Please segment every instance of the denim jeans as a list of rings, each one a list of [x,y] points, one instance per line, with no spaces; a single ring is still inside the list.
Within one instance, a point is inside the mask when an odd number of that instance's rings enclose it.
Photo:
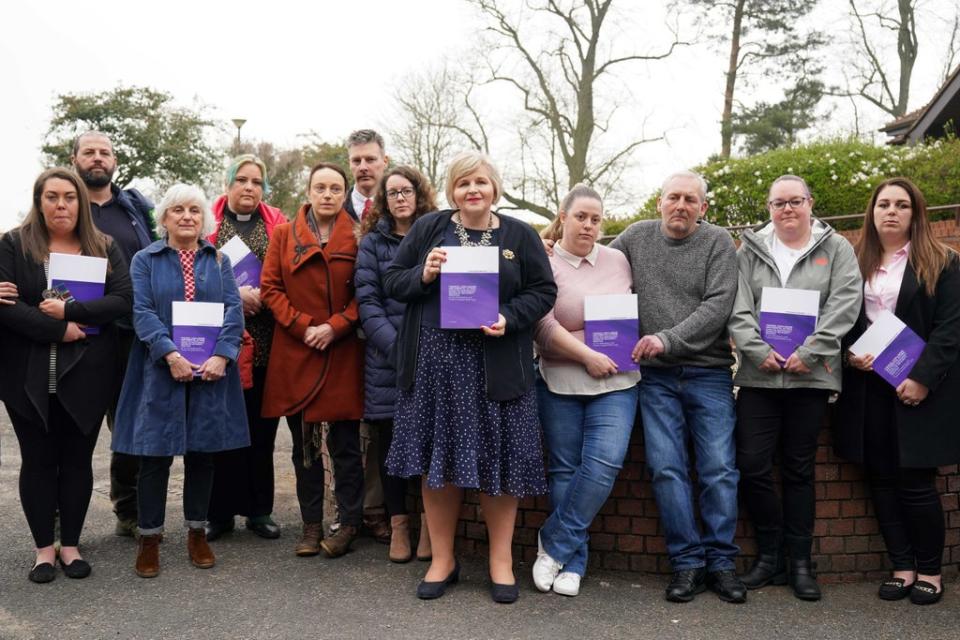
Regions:
[[[727,368],[678,367],[642,367],[639,393],[648,467],[672,566],[676,570],[706,567],[709,571],[732,570],[739,549],[734,543],[737,515],[737,489],[739,474],[735,465],[734,427],[735,423],[731,373]],[[688,457],[688,439],[692,440],[699,487],[699,503],[703,534],[699,531],[695,518]]]
[[[173,456],[141,456],[137,489],[138,503],[138,527],[141,535],[149,535],[163,533],[169,478]],[[213,455],[209,453],[195,452],[188,452],[184,455],[183,506],[186,527],[200,529],[206,524],[214,473]]]
[[[537,389],[539,410],[548,452],[548,473],[552,511],[540,530],[540,540],[546,552],[553,558],[564,565],[563,570],[583,576],[586,570],[588,554],[588,528],[609,496],[627,451],[637,408],[637,386],[593,396],[553,394],[542,379],[537,380]]]

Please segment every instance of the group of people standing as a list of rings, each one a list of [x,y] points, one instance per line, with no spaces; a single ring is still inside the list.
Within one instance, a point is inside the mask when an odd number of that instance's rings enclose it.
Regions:
[[[538,589],[575,597],[586,574],[590,525],[608,497],[624,460],[639,409],[652,485],[674,573],[664,595],[683,603],[710,587],[723,601],[745,602],[748,590],[787,582],[799,599],[821,598],[811,555],[815,512],[814,469],[817,437],[833,395],[840,392],[834,424],[837,453],[864,465],[894,574],[880,586],[879,597],[925,604],[940,600],[945,523],[934,481],[937,466],[960,462],[960,433],[950,421],[960,402],[960,276],[956,253],[933,238],[922,193],[905,177],[885,181],[874,190],[856,247],[813,215],[814,197],[802,177],[782,175],[769,188],[769,221],[743,234],[739,251],[727,231],[705,221],[707,185],[699,174],[681,171],[666,178],[656,205],[661,218],[632,224],[607,247],[598,243],[604,217],[602,196],[586,184],[573,187],[541,239],[530,226],[494,211],[503,189],[500,174],[488,156],[470,151],[453,158],[446,173],[447,210],[438,210],[434,189],[417,169],[389,164],[381,136],[361,129],[347,139],[353,187],[344,168],[324,161],[309,169],[306,202],[290,219],[264,202],[270,188],[264,163],[252,155],[236,157],[226,172],[225,193],[210,206],[199,188],[175,184],[153,209],[143,196],[111,185],[116,163],[108,137],[94,131],[79,136],[72,170],[51,168],[36,179],[33,207],[22,225],[0,239],[1,393],[21,446],[20,498],[38,551],[30,580],[50,582],[57,560],[70,578],[90,575],[77,547],[92,488],[91,458],[104,414],[112,431],[111,491],[120,534],[139,533],[135,571],[143,577],[157,576],[171,458],[185,458],[183,503],[189,559],[200,568],[215,565],[209,542],[233,529],[237,514],[256,535],[275,539],[273,447],[281,416],[290,428],[302,530],[296,554],[343,556],[365,525],[397,561],[432,560],[416,595],[438,599],[461,575],[454,544],[464,489],[477,489],[488,533],[490,593],[494,602],[509,603],[520,597],[511,552],[519,498],[549,493],[552,510],[539,532],[533,580]],[[472,330],[442,328],[440,276],[450,247],[496,247],[498,266],[498,319]],[[637,293],[640,335],[627,368],[588,346],[585,336],[585,297]],[[848,348],[885,311],[893,312],[926,343],[909,377],[894,389],[872,370],[874,354],[854,356]],[[795,350],[783,354],[762,338],[761,295],[769,287],[817,292],[819,306],[815,330]],[[51,296],[45,273],[51,252],[107,258],[108,273],[102,298],[83,302]],[[213,355],[196,363],[173,339],[172,307],[179,302],[214,302],[224,307]],[[377,471],[389,525],[364,516],[365,468],[358,427],[363,420],[379,440],[366,472]],[[759,553],[746,575],[734,573],[738,493],[754,525]],[[238,283],[224,246],[238,236],[262,265],[259,281]],[[323,524],[324,469],[320,451],[324,436],[332,465],[340,526],[325,535]],[[419,478],[424,510],[419,546],[413,551],[407,493],[412,478]],[[776,490],[772,468],[778,453],[783,491]],[[60,548],[54,547],[54,520],[60,515]],[[689,476],[692,450],[698,491]]]

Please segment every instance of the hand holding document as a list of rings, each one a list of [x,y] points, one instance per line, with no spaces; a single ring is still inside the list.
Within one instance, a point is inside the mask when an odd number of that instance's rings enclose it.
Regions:
[[[820,292],[815,290],[763,287],[759,320],[761,338],[783,357],[788,358],[815,331],[818,317]]]
[[[440,277],[441,297],[441,329],[478,329],[482,326],[491,326],[499,320],[499,247],[464,247],[450,246],[442,248],[446,251],[446,261],[442,264]]]
[[[259,287],[262,265],[260,261],[239,236],[235,236],[221,247],[221,252],[230,259],[237,286]]]
[[[850,352],[859,357],[870,355],[874,356],[873,369],[879,376],[895,387],[899,386],[907,377],[920,356],[925,346],[925,342],[890,311],[886,310],[882,312],[858,340],[850,348]]]
[[[172,338],[178,352],[191,363],[198,366],[203,365],[214,353],[218,336],[223,325],[224,307],[223,303],[173,301],[172,306]]]
[[[51,253],[49,258],[47,287],[49,291],[56,291],[58,299],[67,300],[71,297],[78,302],[87,302],[99,299],[104,296],[108,260],[104,258],[56,253]],[[84,333],[88,335],[94,335],[99,333],[99,327],[84,327]]]
[[[584,300],[585,342],[590,348],[606,355],[616,363],[619,372],[639,369],[639,365],[631,359],[631,353],[639,338],[638,303],[636,294],[610,294],[608,295],[585,296]]]

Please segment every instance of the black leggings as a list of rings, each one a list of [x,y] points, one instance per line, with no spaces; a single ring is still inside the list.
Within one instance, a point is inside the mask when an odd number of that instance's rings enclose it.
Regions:
[[[392,442],[392,435],[394,423],[392,419],[369,421],[370,425],[379,430],[380,437],[378,451],[378,457],[379,473],[384,495],[384,500],[387,513],[390,516],[407,514],[406,497],[407,479],[389,475],[386,466],[387,455]]]
[[[54,522],[58,511],[60,519],[60,541],[63,546],[77,546],[88,508],[93,488],[92,458],[99,432],[99,425],[89,434],[82,433],[72,418],[64,409],[55,395],[49,395],[48,426],[44,426],[40,420],[27,418],[16,413],[7,407],[20,448],[21,462],[19,485],[21,503],[37,549],[54,545]]]
[[[945,539],[944,513],[935,483],[937,468],[901,468],[899,462],[899,439],[895,417],[895,390],[878,376],[872,374],[868,378],[867,389],[864,443],[864,461],[879,527],[895,570],[915,570],[924,575],[940,575]]]

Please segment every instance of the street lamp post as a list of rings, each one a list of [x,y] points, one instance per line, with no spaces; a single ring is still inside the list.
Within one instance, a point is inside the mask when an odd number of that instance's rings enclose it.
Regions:
[[[237,129],[237,134],[236,143],[238,151],[239,152],[241,141],[241,128],[245,123],[247,119],[239,118],[235,118],[231,120]]]

